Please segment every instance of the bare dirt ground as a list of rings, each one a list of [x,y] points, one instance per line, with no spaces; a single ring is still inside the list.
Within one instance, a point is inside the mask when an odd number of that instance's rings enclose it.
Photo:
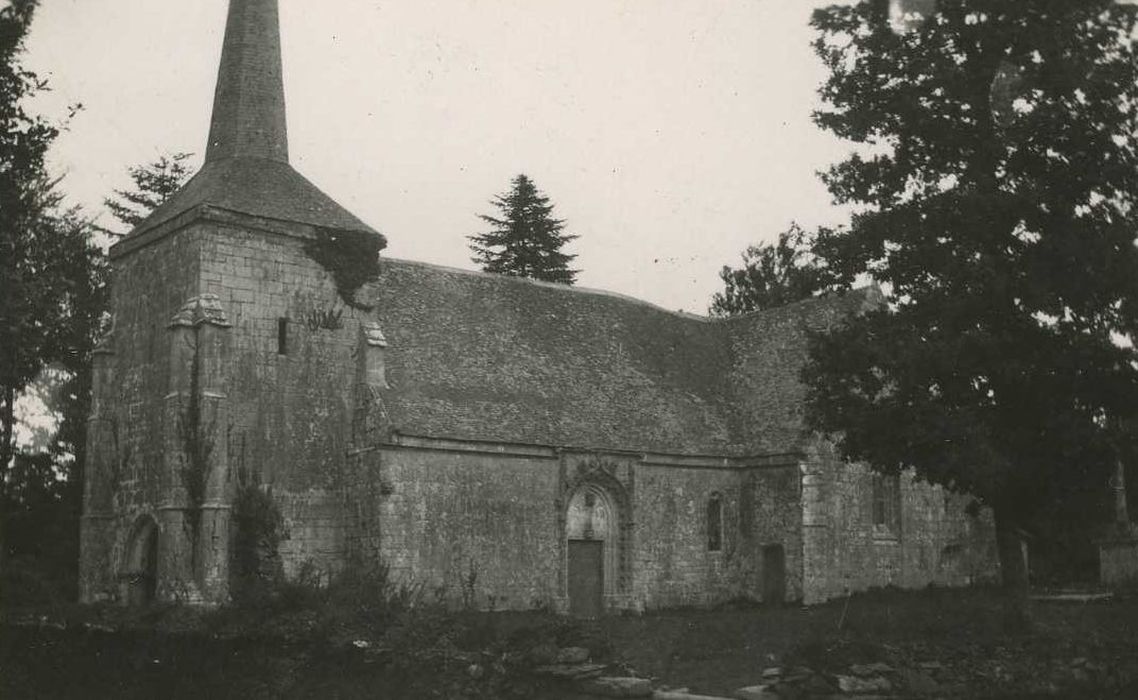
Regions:
[[[360,621],[350,611],[278,610],[210,613],[174,608],[125,613],[117,608],[5,612],[0,630],[0,698],[21,698],[540,698],[553,696],[545,682],[529,676],[541,648],[573,646],[588,647],[594,660],[656,680],[657,684],[722,695],[760,681],[766,668],[805,669],[830,682],[859,664],[884,664],[895,684],[887,695],[906,697],[1105,697],[1138,698],[1138,596],[1091,603],[1036,603],[1034,629],[1026,634],[1005,635],[998,598],[988,590],[872,593],[809,608],[726,607],[708,611],[665,611],[579,623],[540,613],[473,613],[411,612],[381,621]]]

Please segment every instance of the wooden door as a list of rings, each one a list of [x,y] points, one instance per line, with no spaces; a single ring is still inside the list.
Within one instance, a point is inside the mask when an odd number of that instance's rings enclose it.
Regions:
[[[568,540],[568,589],[571,615],[578,617],[594,618],[600,616],[603,610],[604,572],[604,542],[597,540]]]
[[[785,557],[783,545],[769,545],[762,548],[762,601],[767,604],[782,604],[785,600],[786,591],[785,586],[786,573],[785,568]]]

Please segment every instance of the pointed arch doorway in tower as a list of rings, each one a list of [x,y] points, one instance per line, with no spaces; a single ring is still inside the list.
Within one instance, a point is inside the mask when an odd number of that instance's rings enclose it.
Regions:
[[[126,552],[126,559],[121,578],[124,582],[125,589],[123,599],[129,606],[146,606],[156,601],[158,576],[159,534],[157,524],[151,516],[143,516],[138,519],[133,527]]]
[[[600,486],[586,483],[578,488],[570,499],[566,514],[567,590],[570,614],[576,617],[593,618],[600,616],[606,609],[605,598],[616,593],[619,546],[618,514],[612,498]]]

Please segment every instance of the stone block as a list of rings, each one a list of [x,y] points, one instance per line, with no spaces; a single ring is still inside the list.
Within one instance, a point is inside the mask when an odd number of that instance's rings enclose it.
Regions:
[[[879,676],[863,678],[854,676],[838,675],[837,678],[839,688],[843,693],[861,694],[887,692],[892,690],[892,683],[887,679]]]
[[[758,685],[741,688],[733,692],[732,697],[738,700],[777,700],[780,696],[774,688],[774,686],[769,684]]]
[[[942,692],[941,685],[928,674],[924,672],[910,669],[901,669],[897,674],[898,680],[906,689],[909,693],[919,695],[933,695]]]
[[[855,675],[860,677],[864,677],[891,673],[894,669],[887,664],[879,662],[865,664],[855,664],[850,667],[850,671]]]
[[[666,691],[656,690],[651,696],[653,700],[732,700],[721,696],[713,696],[676,691]]]
[[[582,664],[588,661],[590,656],[590,652],[587,648],[579,647],[566,647],[559,650],[556,657],[556,663],[561,664]]]
[[[602,697],[621,698],[630,698],[651,697],[653,693],[652,683],[646,678],[603,676],[597,678],[581,682],[577,684],[578,689],[582,692]]]
[[[1099,542],[1100,572],[1100,582],[1105,585],[1115,585],[1138,581],[1138,537],[1120,538]]]

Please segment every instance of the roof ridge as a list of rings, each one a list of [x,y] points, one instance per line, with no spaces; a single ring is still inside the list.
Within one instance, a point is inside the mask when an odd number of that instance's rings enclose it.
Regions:
[[[689,320],[707,322],[719,320],[710,317],[679,310],[672,310],[646,300],[626,294],[609,290],[572,285],[529,278],[455,267],[441,264],[403,258],[397,258],[385,255],[381,257],[381,265],[385,261],[407,264],[471,276],[506,281],[506,283],[525,284],[563,291],[569,293],[593,295],[627,301],[652,308],[661,312]]]

